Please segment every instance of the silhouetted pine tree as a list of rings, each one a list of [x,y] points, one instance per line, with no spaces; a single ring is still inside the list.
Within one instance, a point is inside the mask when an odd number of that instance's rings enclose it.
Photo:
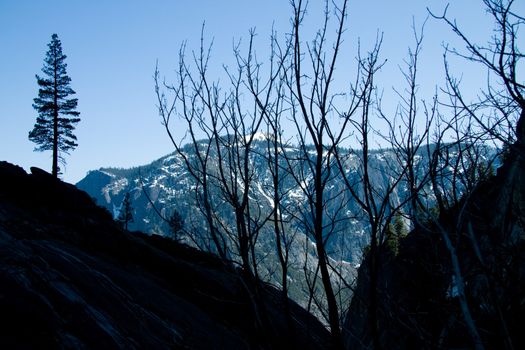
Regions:
[[[120,223],[125,230],[128,230],[128,225],[130,222],[134,222],[133,213],[133,208],[131,204],[131,201],[129,192],[127,193],[126,193],[123,201],[117,221]]]
[[[48,45],[48,50],[45,57],[42,71],[45,75],[44,77],[36,76],[39,87],[38,97],[34,99],[33,108],[38,111],[38,116],[33,129],[29,134],[29,139],[39,145],[34,151],[43,151],[52,150],[53,154],[52,167],[52,173],[54,177],[58,177],[59,170],[58,163],[58,159],[64,164],[64,159],[60,153],[66,153],[78,146],[76,142],[77,137],[72,133],[76,125],[80,120],[78,117],[80,113],[76,111],[78,98],[67,99],[68,96],[75,94],[75,91],[69,86],[71,79],[66,72],[67,64],[64,62],[67,56],[63,54],[60,40],[58,38],[57,34],[53,34],[51,41]]]
[[[168,220],[168,223],[172,234],[174,239],[177,239],[179,234],[182,230],[184,226],[184,221],[182,217],[178,211],[176,210],[175,209],[173,213]]]

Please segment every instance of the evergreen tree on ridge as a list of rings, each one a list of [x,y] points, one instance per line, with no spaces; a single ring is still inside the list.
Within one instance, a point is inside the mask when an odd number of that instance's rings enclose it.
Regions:
[[[76,111],[78,98],[67,98],[76,93],[70,86],[71,79],[67,74],[65,60],[67,56],[62,51],[62,46],[57,34],[53,34],[47,51],[42,70],[44,76],[35,75],[39,86],[38,97],[34,99],[33,108],[39,112],[33,130],[29,132],[29,139],[37,144],[35,151],[52,151],[52,174],[57,179],[59,172],[58,162],[65,164],[65,160],[62,154],[67,154],[78,146],[76,137],[73,133],[75,126],[80,120],[80,113]]]

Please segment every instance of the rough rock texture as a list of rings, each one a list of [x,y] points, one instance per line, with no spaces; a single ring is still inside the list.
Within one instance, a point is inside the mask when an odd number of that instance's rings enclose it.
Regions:
[[[212,256],[162,238],[120,231],[107,211],[95,205],[88,195],[73,186],[56,180],[42,170],[33,168],[31,174],[6,162],[0,162],[0,348],[73,348],[77,349],[134,348],[156,349],[169,348],[235,349],[250,348],[322,348],[327,344],[328,334],[317,320],[292,302],[292,321],[287,322],[282,311],[282,298],[277,290],[264,285],[263,298],[268,321],[264,328],[256,319],[249,296],[236,271]]]
[[[481,182],[471,195],[462,199],[458,206],[440,214],[439,226],[434,223],[425,228],[419,227],[401,242],[397,256],[383,246],[378,253],[379,264],[378,291],[379,297],[378,314],[379,344],[386,349],[432,348],[457,349],[474,348],[473,338],[470,334],[460,305],[450,250],[446,247],[441,229],[446,231],[454,245],[464,281],[466,301],[484,347],[492,349],[525,349],[525,333],[522,328],[525,321],[525,146],[517,141],[496,176]],[[370,286],[368,257],[361,266],[354,297],[345,322],[346,345],[348,349],[366,349],[372,346],[367,300]]]

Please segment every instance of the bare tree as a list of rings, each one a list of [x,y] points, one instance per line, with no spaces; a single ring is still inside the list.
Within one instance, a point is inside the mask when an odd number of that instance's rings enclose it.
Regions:
[[[262,210],[263,206],[253,194],[256,173],[253,148],[263,124],[271,114],[269,105],[274,83],[278,81],[280,66],[270,68],[268,83],[269,95],[262,101],[260,64],[256,60],[252,44],[256,33],[251,30],[248,51],[245,57],[241,54],[240,45],[233,47],[237,64],[233,71],[225,67],[224,71],[228,79],[225,90],[222,85],[209,79],[208,66],[210,51],[204,49],[203,40],[198,54],[193,53],[193,65],[187,65],[182,47],[179,57],[178,84],[172,86],[164,84],[164,88],[168,89],[172,94],[172,103],[168,105],[166,97],[159,91],[158,70],[155,75],[161,115],[165,126],[178,154],[182,157],[199,190],[198,204],[207,220],[209,232],[219,255],[226,261],[239,265],[241,269],[240,279],[253,299],[253,310],[260,320],[260,325],[269,323],[265,318],[264,305],[260,295],[260,278],[258,269],[259,257],[256,250],[258,238],[264,225],[269,222],[270,215]],[[176,142],[171,133],[169,123],[171,115],[176,115],[187,127],[195,159],[191,159],[182,146],[182,141]],[[246,88],[258,98],[251,101],[243,98]],[[283,270],[283,279],[286,280],[286,258],[281,254]],[[276,186],[279,186],[279,174],[275,175]],[[197,134],[203,135],[204,140],[198,140]],[[283,253],[281,245],[278,252]],[[276,224],[281,226],[277,217]],[[278,238],[283,235],[278,231]]]
[[[214,217],[210,189],[209,172],[211,160],[212,142],[212,133],[206,128],[201,128],[203,133],[207,138],[203,140],[198,139],[198,126],[203,125],[205,112],[202,104],[198,105],[201,96],[201,92],[204,87],[202,82],[198,83],[191,78],[189,69],[185,61],[185,47],[184,44],[179,52],[179,64],[177,73],[178,83],[170,85],[161,81],[158,67],[156,67],[154,77],[159,113],[162,119],[162,123],[177,153],[183,160],[196,185],[195,191],[197,206],[202,212],[206,221],[213,246],[210,246],[210,251],[215,252],[225,261],[229,260],[228,246],[225,238],[218,230]],[[182,119],[188,128],[187,135],[191,141],[189,144],[196,159],[190,159],[183,146],[183,142],[175,139],[171,129],[173,117]],[[204,73],[206,71],[210,52],[205,53],[202,41],[200,55],[198,59],[200,71]],[[169,101],[163,88],[171,93],[172,97]]]
[[[288,288],[288,274],[291,248],[294,236],[287,229],[287,220],[283,218],[287,209],[283,201],[291,190],[285,186],[289,173],[285,159],[285,154],[288,143],[284,138],[281,120],[283,115],[286,111],[286,86],[283,77],[286,68],[285,63],[290,53],[290,46],[288,41],[281,47],[277,38],[277,34],[273,31],[271,39],[269,78],[262,82],[260,71],[262,65],[257,62],[252,62],[253,56],[244,61],[249,71],[247,75],[247,87],[263,117],[266,130],[265,136],[266,142],[265,154],[259,155],[266,159],[271,181],[266,187],[270,192],[272,210],[268,214],[268,222],[272,225],[275,242],[275,247],[281,270],[281,285],[286,316],[291,326]],[[250,38],[250,48],[252,48],[254,35],[252,31]]]
[[[433,17],[444,21],[463,42],[465,46],[465,51],[446,47],[445,63],[449,92],[463,109],[465,117],[476,123],[479,132],[503,143],[510,144],[516,139],[520,140],[525,132],[523,124],[520,120],[524,119],[525,102],[524,95],[525,85],[519,81],[519,75],[523,54],[520,50],[518,36],[519,29],[525,20],[523,16],[516,13],[513,8],[515,0],[482,0],[488,12],[492,17],[495,26],[494,30],[495,34],[487,44],[480,45],[470,40],[456,22],[448,17],[446,8],[443,14],[439,15],[432,14]],[[478,102],[469,102],[464,97],[459,80],[455,78],[448,67],[447,58],[447,53],[451,53],[466,60],[480,65],[487,70],[487,86],[483,89]]]
[[[326,312],[334,346],[341,347],[342,342],[339,304],[331,277],[332,271],[327,250],[327,243],[331,236],[339,229],[342,222],[348,219],[343,213],[348,203],[349,198],[344,191],[334,195],[329,195],[328,187],[340,173],[337,162],[338,149],[342,146],[352,124],[352,119],[358,108],[369,103],[366,94],[355,85],[348,95],[349,104],[343,113],[333,102],[340,95],[332,90],[337,59],[340,53],[348,6],[348,1],[343,1],[340,6],[325,1],[324,22],[311,44],[305,44],[301,35],[301,28],[306,11],[306,4],[301,0],[292,2],[294,12],[291,37],[293,49],[289,69],[286,76],[290,97],[290,113],[298,135],[299,156],[296,160],[301,166],[293,168],[291,174],[306,199],[306,203],[298,215],[306,233],[314,240],[318,261],[318,269],[327,308]],[[362,70],[364,62],[359,59],[356,81],[369,81],[379,66],[376,59],[380,44],[378,43],[372,54],[370,71]],[[329,42],[330,18],[333,13],[335,20],[335,32],[333,41]],[[312,293],[315,289],[315,279],[308,284]],[[322,306],[314,294],[310,299]]]

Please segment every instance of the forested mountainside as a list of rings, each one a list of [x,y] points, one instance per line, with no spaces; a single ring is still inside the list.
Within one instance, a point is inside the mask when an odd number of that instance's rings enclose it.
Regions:
[[[273,287],[241,278],[238,270],[209,254],[158,236],[122,232],[108,211],[96,205],[86,193],[56,179],[42,170],[33,167],[28,175],[23,169],[5,162],[0,162],[0,348],[72,348],[95,349],[111,348],[134,349],[186,348],[265,349],[286,347],[319,349],[329,346],[327,331],[319,321],[291,301],[286,303],[289,313],[283,313],[283,295]],[[259,304],[253,308],[254,298]]]
[[[175,153],[159,159],[145,166],[128,169],[105,168],[89,172],[87,176],[77,183],[77,187],[87,192],[101,205],[107,208],[117,219],[126,193],[131,194],[134,222],[130,223],[131,228],[150,233],[173,237],[168,222],[171,213],[178,212],[184,220],[185,230],[178,233],[176,238],[207,251],[210,245],[207,241],[206,222],[198,201],[201,190],[189,172],[181,156]],[[357,202],[346,194],[344,179],[336,169],[332,169],[327,189],[326,198],[336,198],[327,204],[327,211],[337,217],[336,227],[326,237],[329,255],[338,266],[347,282],[355,278],[355,267],[360,265],[363,250],[370,241],[368,219]],[[309,299],[308,286],[299,284],[304,282],[304,271],[305,265],[313,273],[316,267],[316,254],[313,240],[307,233],[299,215],[309,203],[301,187],[289,176],[285,177],[282,186],[284,213],[288,217],[284,231],[288,235],[290,244],[290,262],[289,277],[293,282],[291,296],[305,307]],[[250,166],[253,172],[250,199],[264,215],[269,215],[273,209],[272,196],[272,176],[268,159],[268,145],[266,135],[260,133],[250,152]],[[278,262],[275,238],[271,219],[262,227],[255,243],[259,270],[263,280],[279,285],[281,277],[275,267]],[[401,169],[395,166],[400,163],[391,149],[371,151],[369,158],[369,174],[376,189],[385,192]],[[357,192],[363,192],[362,173],[362,159],[358,152],[347,150],[348,155],[345,159],[346,177],[355,182]],[[211,191],[215,200],[214,213],[228,226],[235,227],[234,211],[221,196],[221,184],[214,183]],[[414,168],[420,171],[419,177],[424,177],[434,145],[419,151]],[[307,165],[300,159],[301,150],[297,147],[280,145],[289,157],[288,169]],[[405,200],[409,193],[407,183],[402,183],[389,194],[394,206]],[[483,151],[485,163],[494,166],[495,150],[488,148]],[[184,149],[189,159],[195,159],[195,150],[189,145]],[[449,157],[454,160],[458,153],[455,147],[449,147]],[[217,167],[217,159],[212,157],[213,161],[211,167]],[[431,204],[433,195],[430,191],[427,201]],[[378,193],[378,198],[385,197],[385,193]],[[311,181],[306,181],[306,185],[311,186]],[[346,289],[348,297],[351,290]],[[230,242],[232,248],[236,242]],[[210,141],[201,141],[205,144]]]
[[[126,169],[116,168],[104,168],[90,171],[76,186],[85,191],[100,205],[106,207],[117,219],[126,193],[131,193],[134,221],[130,224],[130,228],[153,234],[174,237],[167,221],[173,212],[178,212],[184,220],[185,232],[180,232],[176,238],[191,244],[200,244],[206,249],[204,239],[206,227],[197,200],[200,191],[180,156],[174,153],[143,166]],[[346,197],[336,203],[343,205],[340,215],[342,219],[337,229],[326,237],[331,257],[338,261],[344,261],[354,266],[360,264],[363,249],[369,242],[367,231],[367,220],[356,202]],[[250,151],[250,166],[253,170],[252,185],[250,189],[250,197],[265,214],[272,210],[271,175],[267,158],[267,145],[262,134]],[[370,151],[369,159],[369,171],[374,185],[379,191],[386,190],[389,183],[394,180],[390,177],[401,171],[397,166],[396,154],[390,149]],[[286,194],[283,200],[291,216],[308,202],[302,190],[289,176],[284,182],[282,192]],[[363,184],[358,182],[362,173],[361,159],[357,152],[346,151],[349,155],[345,160],[346,173],[355,179],[356,192],[362,191]],[[215,207],[218,216],[223,217],[227,225],[235,225],[229,205],[221,197],[219,184],[213,190],[219,204]],[[334,168],[328,188],[327,198],[337,197],[341,192],[345,192],[343,178]],[[425,175],[434,145],[419,151],[415,168],[420,171],[420,178]],[[494,167],[499,163],[495,149],[485,148],[482,153],[484,164]],[[403,183],[398,187],[394,188],[393,201],[397,203],[404,201],[408,195],[407,183]],[[272,236],[264,228],[257,242],[270,248],[274,245]],[[286,149],[290,158],[297,160],[290,167],[301,164],[298,149],[289,145]],[[454,163],[457,152],[452,145],[449,151],[450,163]],[[195,157],[194,150],[189,145],[184,149],[190,158]],[[296,224],[294,228],[303,240],[306,232]],[[430,192],[428,198],[429,203],[434,203]],[[461,183],[456,190],[461,193]]]

